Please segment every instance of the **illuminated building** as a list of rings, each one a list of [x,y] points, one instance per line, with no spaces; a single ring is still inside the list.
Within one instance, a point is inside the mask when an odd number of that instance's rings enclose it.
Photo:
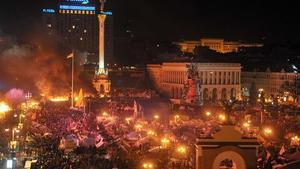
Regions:
[[[264,46],[262,44],[254,43],[244,43],[232,41],[226,41],[223,39],[205,38],[204,40],[204,38],[197,41],[188,41],[178,42],[174,43],[177,44],[182,52],[187,53],[194,53],[194,49],[198,46],[204,46],[209,48],[210,49],[220,53],[225,53],[236,52],[241,48],[246,47],[244,48],[251,47],[260,47]]]
[[[194,63],[197,68],[197,72],[199,76],[200,84],[199,91],[200,89],[200,99],[206,102],[214,102],[214,103],[218,100],[227,100],[233,98],[240,99],[241,79],[240,80],[241,72],[241,65],[233,63]],[[147,65],[147,69],[150,79],[157,91],[173,99],[182,99],[184,94],[184,88],[188,78],[187,76],[188,66],[191,63],[165,63],[161,64],[151,64]]]
[[[97,7],[99,3],[97,0],[45,0],[44,6],[41,10],[43,17],[43,22],[44,28],[50,36],[58,36],[62,41],[65,47],[83,52],[87,52],[87,58],[86,63],[97,65],[98,63],[99,32],[98,15],[100,13],[100,9]],[[102,12],[106,14],[105,31],[105,43],[104,47],[105,55],[108,60],[113,57],[113,19],[112,12]],[[92,71],[95,72],[95,66]]]
[[[288,84],[292,87],[296,87],[296,85],[299,86],[299,80],[300,76],[297,72],[296,70],[288,70],[288,67],[284,68],[286,69],[281,69],[281,70],[273,68],[256,69],[252,70],[246,70],[242,72],[242,93],[245,97],[250,96],[250,91],[253,84],[254,84],[257,91],[257,92],[262,91],[263,91],[265,95],[265,99],[270,100],[272,96],[276,98],[280,96],[282,96],[282,87],[284,84]],[[289,97],[287,100],[293,100],[294,98]],[[296,68],[293,64],[290,68]]]

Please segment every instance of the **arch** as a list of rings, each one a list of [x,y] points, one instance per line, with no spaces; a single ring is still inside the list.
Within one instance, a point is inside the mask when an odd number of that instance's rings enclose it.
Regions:
[[[217,89],[215,87],[212,91],[212,102],[215,103],[217,102],[218,97],[217,93]]]
[[[207,88],[206,87],[203,91],[203,100],[206,101],[209,99],[209,92]]]
[[[226,88],[223,88],[222,91],[221,96],[221,100],[227,100],[227,92]]]
[[[244,159],[241,155],[234,151],[226,151],[224,152],[223,152],[219,154],[218,154],[214,160],[213,164],[212,169],[219,169],[220,163],[225,160],[228,159],[232,160],[235,164],[237,169],[246,169],[246,163]]]
[[[233,88],[231,90],[231,96],[230,94],[231,98],[232,99],[236,99],[236,90],[237,89]]]
[[[102,95],[105,91],[104,85],[102,83],[99,88],[101,90],[99,90]]]

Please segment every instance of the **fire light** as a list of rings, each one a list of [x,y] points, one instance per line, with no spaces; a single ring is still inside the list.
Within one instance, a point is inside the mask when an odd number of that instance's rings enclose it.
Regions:
[[[0,114],[3,114],[11,110],[12,109],[8,106],[9,105],[4,102],[0,102]]]
[[[221,114],[217,117],[219,117],[219,120],[224,121],[226,120],[226,118],[224,114]]]
[[[64,102],[69,101],[69,98],[67,97],[55,97],[48,99],[52,102]]]

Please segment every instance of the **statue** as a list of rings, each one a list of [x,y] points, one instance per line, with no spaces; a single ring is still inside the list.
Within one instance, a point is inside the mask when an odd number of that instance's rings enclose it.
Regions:
[[[186,102],[191,103],[199,103],[200,101],[199,97],[200,95],[200,82],[198,74],[197,66],[195,64],[191,63],[192,64],[188,65],[187,64],[188,68],[187,74],[188,78],[186,85],[185,83],[184,92],[184,98]]]
[[[100,0],[100,5],[101,3],[100,10],[102,13],[104,10],[105,5],[106,1],[107,0]]]

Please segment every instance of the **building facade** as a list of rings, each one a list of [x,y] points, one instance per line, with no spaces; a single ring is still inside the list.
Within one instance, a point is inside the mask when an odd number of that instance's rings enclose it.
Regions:
[[[99,32],[98,15],[100,12],[99,6],[99,2],[95,0],[44,0],[44,7],[41,9],[43,22],[43,29],[47,32],[49,36],[55,36],[59,37],[62,41],[63,45],[71,49],[77,50],[83,52],[87,52],[86,62],[97,65],[98,63]],[[109,61],[113,56],[113,17],[111,12],[105,12],[106,16],[107,16],[105,24],[105,56]]]
[[[233,63],[193,63],[196,67],[198,75],[198,79],[200,82],[200,100],[203,100],[205,102],[215,102],[219,100],[227,100],[233,98],[240,99],[241,90],[241,65]],[[156,90],[172,99],[183,99],[185,88],[188,78],[187,72],[189,67],[191,63],[164,63],[162,64],[151,64],[147,65],[147,71],[151,81]]]
[[[225,53],[236,52],[240,49],[238,48],[247,47],[260,47],[264,46],[262,44],[254,43],[244,43],[232,41],[226,41],[223,39],[205,38],[204,40],[204,38],[197,41],[186,41],[175,43],[176,44],[177,44],[182,52],[187,53],[194,53],[194,49],[198,46],[208,47],[210,49],[220,53]]]
[[[273,72],[269,69],[265,70],[267,71],[252,71],[242,72],[242,95],[246,97],[250,95],[250,91],[254,84],[256,89],[258,93],[259,91],[264,92],[266,100],[272,99],[270,98],[274,97],[282,97],[284,93],[283,88],[284,84],[285,85],[295,86],[293,87],[299,86],[299,81],[300,75],[297,73],[293,72],[286,72],[282,70],[278,72]],[[295,98],[289,98],[290,93],[286,93],[287,98],[285,98],[285,101],[289,100],[293,100]]]

